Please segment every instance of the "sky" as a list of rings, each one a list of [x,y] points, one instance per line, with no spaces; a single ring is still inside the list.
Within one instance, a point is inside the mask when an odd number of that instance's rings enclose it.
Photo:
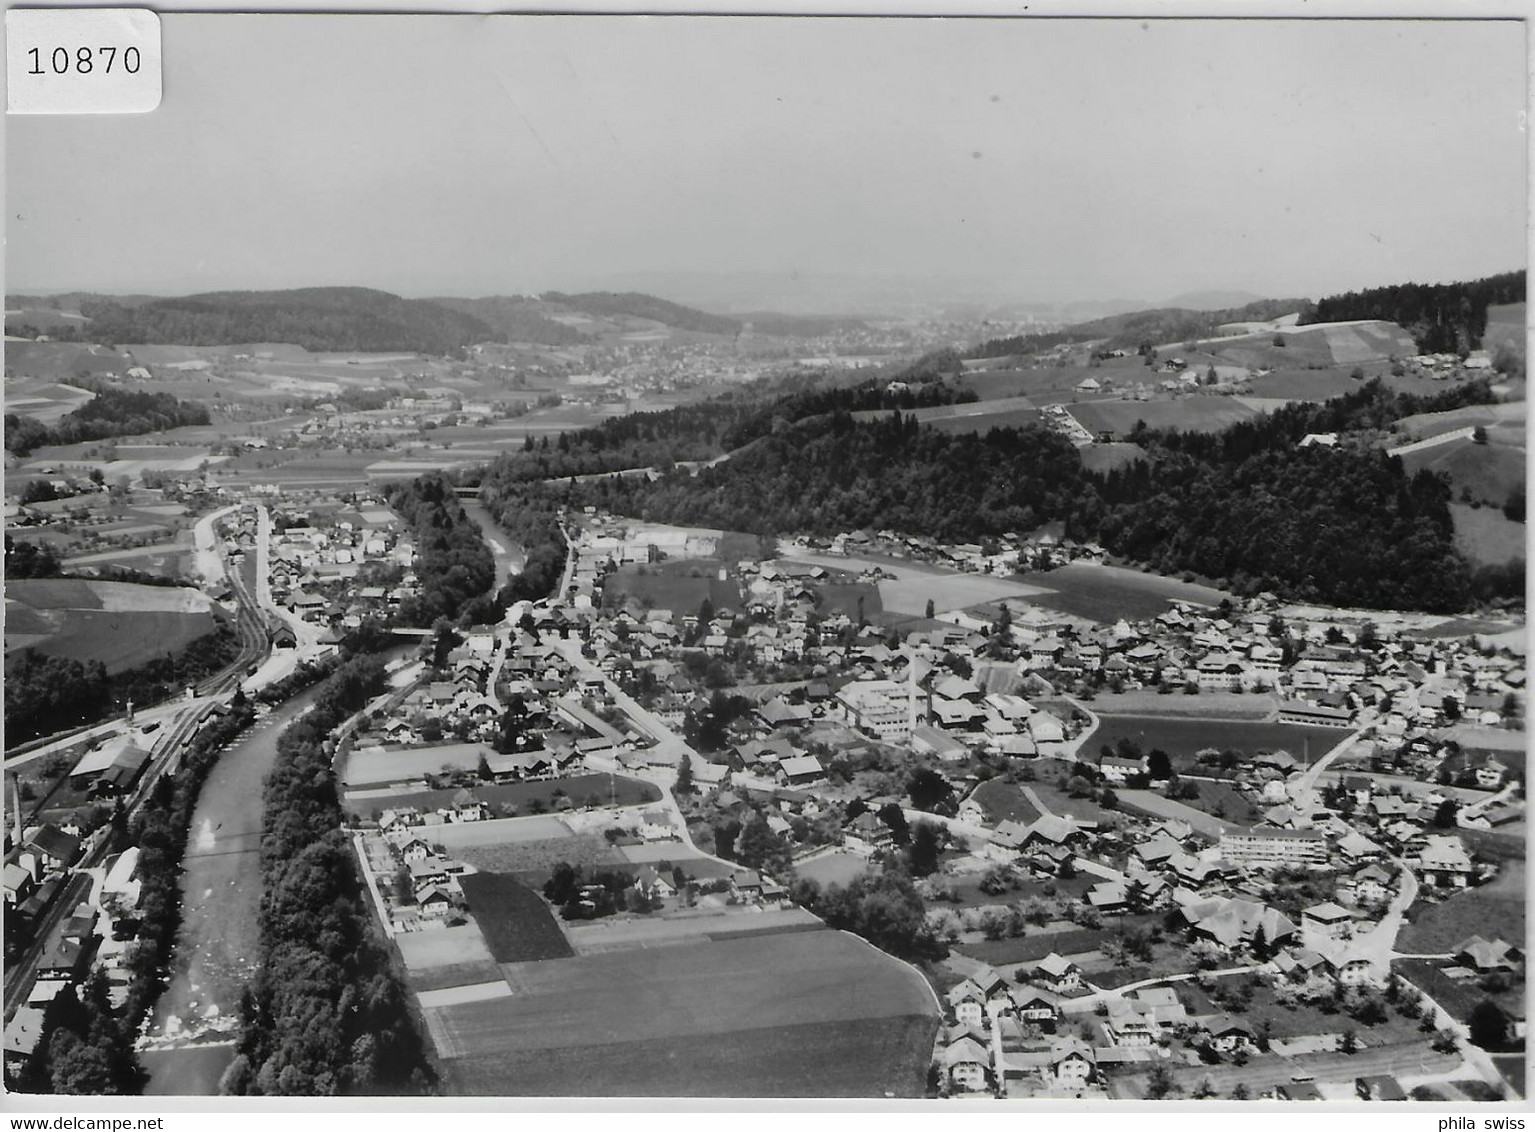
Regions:
[[[343,284],[371,286],[410,296],[499,294],[620,286],[639,277],[782,280],[833,276],[848,287],[891,280],[934,293],[1044,302],[1165,297],[1208,288],[1300,297],[1398,281],[1447,281],[1518,268],[1525,264],[1526,48],[1518,21],[872,19],[164,14],[165,100],[151,115],[8,118],[6,291],[182,292]]]

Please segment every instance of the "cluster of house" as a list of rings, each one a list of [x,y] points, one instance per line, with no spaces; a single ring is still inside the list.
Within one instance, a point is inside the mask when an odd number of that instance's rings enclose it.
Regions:
[[[82,898],[46,938],[26,1002],[19,1006],[4,1030],[4,1058],[7,1074],[19,1072],[36,1053],[48,1004],[66,987],[78,987],[96,970],[105,976],[109,1001],[118,1009],[125,1004],[130,978],[126,960],[136,934],[141,883],[137,875],[139,849],[131,846],[104,868],[89,870],[90,886],[82,891]],[[48,826],[23,843],[23,861],[40,855],[49,861],[50,878],[43,884],[57,886],[66,884],[68,865],[78,858],[79,842]],[[30,886],[12,871],[27,868],[23,863],[6,866],[7,916],[26,915],[27,903],[45,897],[42,888],[30,888],[31,896],[12,901]],[[51,895],[37,907],[46,907]]]
[[[1095,1049],[1080,1039],[1058,1031],[1060,995],[1034,986],[1012,986],[995,970],[980,964],[944,995],[948,1023],[939,1032],[934,1056],[949,1090],[956,1094],[989,1091],[1001,1096],[1081,1097],[1104,1092]]]
[[[890,530],[842,532],[830,537],[809,536],[798,543],[813,552],[841,556],[856,557],[870,553],[895,558],[926,562],[968,572],[1002,574],[1055,568],[1077,560],[1102,561],[1108,552],[1094,543],[1080,543],[1064,536],[1064,523],[1048,523],[1030,534],[1003,533],[985,543],[949,543],[925,536],[909,536]]]
[[[409,896],[389,885],[386,890],[390,934],[446,927],[449,919],[464,907],[464,899],[458,880],[466,871],[467,865],[437,853],[425,839],[431,827],[446,822],[484,820],[491,816],[488,807],[466,790],[460,790],[449,806],[426,814],[410,807],[386,811],[379,821],[380,835],[401,876],[405,878]]]
[[[413,542],[398,518],[381,498],[360,496],[355,504],[326,506],[322,500],[304,507],[303,512],[276,511],[269,549],[269,576],[273,600],[304,620],[342,632],[357,628],[368,615],[388,613],[417,592]],[[255,520],[241,511],[235,533],[239,545],[248,548],[255,540]],[[359,575],[368,567],[381,568],[398,579],[390,584],[356,584]]]

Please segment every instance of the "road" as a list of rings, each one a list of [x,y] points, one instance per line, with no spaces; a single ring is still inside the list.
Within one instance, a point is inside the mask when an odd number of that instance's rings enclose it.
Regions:
[[[1362,737],[1363,730],[1354,730],[1308,768],[1303,771],[1295,781],[1290,784],[1290,792],[1298,810],[1309,813],[1318,804],[1314,794],[1317,781],[1327,766]]]
[[[1464,439],[1471,439],[1475,430],[1475,426],[1468,426],[1402,445],[1386,449],[1389,456],[1400,456]]]

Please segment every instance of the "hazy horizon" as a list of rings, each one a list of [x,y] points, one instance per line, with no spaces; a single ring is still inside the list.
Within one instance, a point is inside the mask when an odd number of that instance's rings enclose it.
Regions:
[[[166,100],[155,114],[117,117],[14,117],[9,120],[7,293],[176,293],[363,285],[414,298],[636,289],[704,307],[838,310],[879,299],[1002,305],[1165,302],[1187,292],[1240,291],[1271,298],[1310,297],[1401,282],[1451,282],[1519,268],[1525,260],[1525,46],[1519,21],[1097,20],[201,15],[165,13]],[[377,62],[405,57],[417,64],[402,74]]]

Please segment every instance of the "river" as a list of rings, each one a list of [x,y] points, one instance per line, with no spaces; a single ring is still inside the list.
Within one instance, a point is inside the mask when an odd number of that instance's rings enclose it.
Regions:
[[[263,780],[276,758],[278,735],[312,704],[318,689],[310,689],[259,718],[244,738],[223,752],[206,780],[193,813],[182,877],[183,921],[172,960],[171,979],[152,1013],[148,1035],[152,1045],[175,1045],[168,1051],[145,1050],[140,1057],[151,1076],[145,1093],[156,1095],[216,1095],[219,1077],[233,1056],[231,1040],[237,1023],[240,994],[258,967],[258,910],[262,889],[259,865]]]
[[[466,513],[480,528],[494,556],[496,573],[495,593],[505,586],[513,574],[521,571],[525,561],[525,549],[520,545],[511,541],[482,503],[476,499],[462,499],[462,504]]]

